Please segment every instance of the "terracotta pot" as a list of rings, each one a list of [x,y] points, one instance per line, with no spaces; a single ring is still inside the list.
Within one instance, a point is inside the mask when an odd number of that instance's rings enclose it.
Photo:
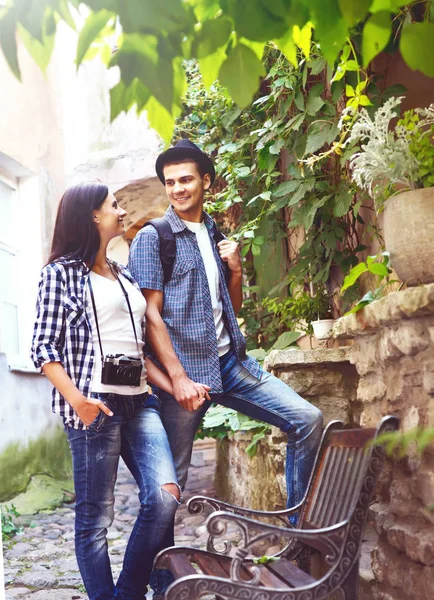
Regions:
[[[335,321],[334,319],[321,319],[323,320],[312,321],[311,324],[313,328],[314,334],[316,339],[321,340],[329,338]]]
[[[434,187],[409,191],[390,198],[385,202],[384,219],[384,235],[386,250],[390,252],[391,263],[398,277],[409,286],[434,282]]]

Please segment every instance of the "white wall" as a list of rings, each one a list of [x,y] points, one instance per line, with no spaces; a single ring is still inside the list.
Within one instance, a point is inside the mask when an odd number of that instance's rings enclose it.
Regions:
[[[8,369],[6,356],[0,353],[0,378],[1,382],[0,421],[0,454],[11,442],[25,444],[29,441],[36,438],[49,427],[62,424],[61,419],[51,412],[51,383],[43,376],[32,373],[14,372]]]

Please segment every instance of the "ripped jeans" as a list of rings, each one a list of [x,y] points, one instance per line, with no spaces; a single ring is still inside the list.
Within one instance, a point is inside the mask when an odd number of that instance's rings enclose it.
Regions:
[[[164,546],[173,530],[174,516],[179,503],[172,490],[179,496],[176,475],[166,434],[160,418],[158,400],[155,396],[146,394],[131,396],[104,393],[91,395],[100,398],[113,410],[114,416],[110,417],[100,412],[94,422],[85,430],[76,430],[65,426],[72,454],[76,498],[75,519],[75,545],[77,561],[89,600],[143,600],[146,593],[153,562],[156,555]],[[113,580],[108,552],[107,529],[114,520],[114,491],[120,455],[137,482],[139,490],[140,510],[129,539],[124,558],[123,567],[116,585]]]

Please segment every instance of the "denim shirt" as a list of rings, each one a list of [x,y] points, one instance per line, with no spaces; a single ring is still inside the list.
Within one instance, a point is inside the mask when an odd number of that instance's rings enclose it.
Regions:
[[[193,380],[211,386],[211,393],[223,393],[217,342],[211,299],[205,267],[195,234],[184,223],[170,205],[165,216],[171,227],[176,239],[176,255],[171,280],[164,285],[158,234],[154,228],[149,226],[138,232],[131,245],[128,267],[132,275],[142,289],[164,291],[162,317],[171,339],[176,354],[189,377]],[[239,328],[226,281],[226,269],[220,257],[213,236],[216,229],[215,223],[209,215],[203,213],[204,222],[208,230],[220,277],[220,288],[225,326],[231,339],[231,348],[237,355],[244,367],[255,377],[261,378],[261,369],[256,360],[246,355],[246,345],[245,340]],[[151,350],[150,355],[155,362],[161,366]]]
[[[38,289],[37,310],[30,355],[38,371],[48,362],[60,362],[73,382],[85,397],[90,397],[90,387],[93,373],[95,353],[93,343],[91,323],[91,305],[86,298],[86,290],[89,274],[87,266],[76,259],[67,256],[47,265],[42,270]],[[64,423],[76,429],[85,429],[84,425],[67,401],[56,388],[53,388],[52,410],[63,417]],[[138,289],[137,285],[125,267],[111,260],[115,268]],[[142,322],[143,336],[145,332],[145,321]]]

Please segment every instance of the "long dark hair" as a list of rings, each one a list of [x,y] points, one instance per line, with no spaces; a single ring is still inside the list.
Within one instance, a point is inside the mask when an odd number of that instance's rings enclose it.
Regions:
[[[109,193],[108,186],[98,181],[79,183],[67,189],[63,195],[59,205],[53,235],[49,263],[53,262],[64,256],[77,259],[77,262],[84,262],[89,265],[93,266],[100,243],[100,236],[91,212],[100,208]]]

